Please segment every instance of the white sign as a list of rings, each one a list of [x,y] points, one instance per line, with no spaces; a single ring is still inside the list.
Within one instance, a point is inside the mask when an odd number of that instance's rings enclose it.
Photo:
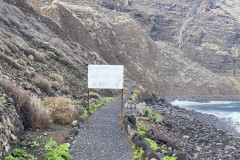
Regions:
[[[123,84],[124,66],[122,65],[88,65],[88,88],[108,89],[123,89]]]

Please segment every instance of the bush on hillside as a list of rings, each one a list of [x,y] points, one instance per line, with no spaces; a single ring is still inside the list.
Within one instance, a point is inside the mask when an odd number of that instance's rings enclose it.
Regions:
[[[71,104],[71,100],[67,98],[63,97],[52,97],[50,98],[46,98],[43,103],[48,109],[52,118],[53,122],[59,124],[68,124],[72,123],[73,120],[75,120],[77,111],[75,107]]]
[[[5,62],[9,65],[10,65],[15,68],[21,70],[23,70],[23,67],[16,61],[12,58],[8,56],[3,53],[0,52],[0,59],[4,60],[2,61]]]
[[[9,96],[13,98],[18,110],[19,111],[21,115],[23,120],[23,124],[25,128],[44,128],[49,126],[51,122],[50,116],[48,111],[42,106],[41,101],[41,100],[31,93],[27,91],[17,87],[10,81],[5,79],[0,78],[0,87],[1,87],[5,90],[8,95]]]
[[[68,86],[65,86],[61,88],[61,92],[65,94],[70,94],[70,90]]]
[[[50,76],[49,77],[55,81],[56,81],[60,84],[63,85],[64,84],[64,80],[62,76],[58,74],[50,74]]]
[[[51,120],[50,115],[48,110],[44,107],[43,106],[40,99],[33,95],[31,95],[30,98],[30,102],[29,102],[31,107],[30,108],[30,118],[32,122],[32,126],[34,126],[34,128],[43,128],[45,126],[49,126],[50,123],[49,123]]]
[[[28,50],[28,54],[33,56],[35,61],[43,62],[47,61],[46,60],[44,53],[42,53],[36,50],[31,48],[31,49]]]
[[[33,82],[36,86],[37,87],[43,92],[47,94],[49,94],[51,89],[50,86],[50,85],[47,79],[39,75],[37,75],[33,78]]]

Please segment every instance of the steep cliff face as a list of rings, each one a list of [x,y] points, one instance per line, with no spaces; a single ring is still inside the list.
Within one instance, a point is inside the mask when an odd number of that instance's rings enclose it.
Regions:
[[[156,41],[163,41],[169,43],[183,52],[186,57],[215,73],[223,75],[234,76],[239,75],[239,45],[240,39],[239,32],[239,7],[240,5],[238,1],[227,1],[223,0],[219,1],[211,0],[181,1],[172,0],[168,1],[156,1],[155,5],[151,5],[155,2],[150,3],[145,1],[138,1],[142,4],[141,7],[137,6],[141,13],[147,15],[147,18],[144,22],[142,18],[136,18],[141,24],[146,26],[146,30],[151,37]],[[152,21],[149,27],[148,21]]]
[[[234,75],[238,75],[238,36],[236,16],[237,12],[230,12],[225,1],[218,2],[207,0],[183,0],[179,1],[173,0],[160,0],[156,1],[150,0],[121,0],[117,1],[109,0],[67,1],[62,0],[56,1],[49,1],[25,0],[27,1],[4,0],[18,7],[22,12],[23,16],[32,17],[38,20],[37,24],[42,25],[46,28],[47,33],[37,32],[34,39],[40,39],[42,43],[47,41],[53,46],[64,53],[64,57],[69,59],[74,63],[76,75],[85,78],[82,82],[86,82],[86,65],[90,63],[123,64],[126,69],[126,77],[141,84],[151,92],[168,96],[193,95],[237,95],[239,92],[240,84]],[[71,86],[82,81],[76,80],[73,84],[70,77],[65,76]],[[32,34],[26,33],[27,37],[32,37]],[[54,63],[62,62],[56,59]],[[33,41],[28,40],[28,44]],[[79,68],[81,72],[77,71]]]

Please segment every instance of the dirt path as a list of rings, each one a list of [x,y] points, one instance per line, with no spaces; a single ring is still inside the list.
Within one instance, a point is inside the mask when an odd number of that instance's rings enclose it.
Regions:
[[[81,129],[71,147],[70,152],[74,160],[129,160],[133,159],[133,151],[131,147],[131,144],[126,135],[124,130],[120,131],[120,121],[121,101],[118,101],[103,107],[91,116],[90,117],[90,128],[88,131],[86,128],[86,122],[82,123]],[[132,87],[129,85],[125,98],[126,99],[129,97],[132,90]]]

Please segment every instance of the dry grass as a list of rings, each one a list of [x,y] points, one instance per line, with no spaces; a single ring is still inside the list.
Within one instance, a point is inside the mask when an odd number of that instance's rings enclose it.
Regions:
[[[37,75],[33,78],[33,82],[35,85],[36,86],[39,88],[40,88],[41,91],[47,94],[49,94],[51,89],[50,86],[50,85],[47,79],[42,76],[38,75]]]
[[[68,94],[70,94],[70,90],[68,86],[65,86],[61,88],[61,92],[64,94],[70,95]]]
[[[64,80],[62,76],[58,74],[50,74],[50,76],[49,77],[55,81],[56,81],[60,84],[63,85],[64,84]]]
[[[42,106],[41,101],[41,100],[31,93],[15,86],[11,81],[4,79],[0,78],[0,87],[1,87],[5,90],[8,95],[9,96],[13,98],[17,107],[16,107],[19,113],[20,111],[21,117],[22,115],[23,124],[25,128],[44,128],[49,126],[51,122],[49,114],[47,110]]]
[[[10,65],[15,68],[21,70],[23,70],[23,68],[20,64],[10,57],[1,52],[0,51],[0,56],[1,62],[0,60],[1,63],[5,62],[9,65]]]
[[[47,61],[46,60],[44,53],[42,53],[36,50],[31,48],[31,49],[28,50],[28,54],[33,56],[35,61],[43,62]]]
[[[73,105],[71,104],[71,100],[67,98],[63,97],[53,97],[51,98],[46,98],[44,102],[43,101],[44,106],[48,108],[49,111],[51,116],[54,123],[61,124],[68,124],[72,123],[73,119],[74,121],[76,116],[77,111]]]
[[[33,95],[31,95],[30,98],[30,102],[29,102],[31,107],[30,108],[30,112],[29,110],[30,114],[29,113],[30,117],[30,118],[32,122],[32,126],[34,126],[34,128],[42,128],[46,126],[49,126],[50,123],[48,122],[51,122],[50,117],[49,111],[45,108],[43,106],[40,99]]]

